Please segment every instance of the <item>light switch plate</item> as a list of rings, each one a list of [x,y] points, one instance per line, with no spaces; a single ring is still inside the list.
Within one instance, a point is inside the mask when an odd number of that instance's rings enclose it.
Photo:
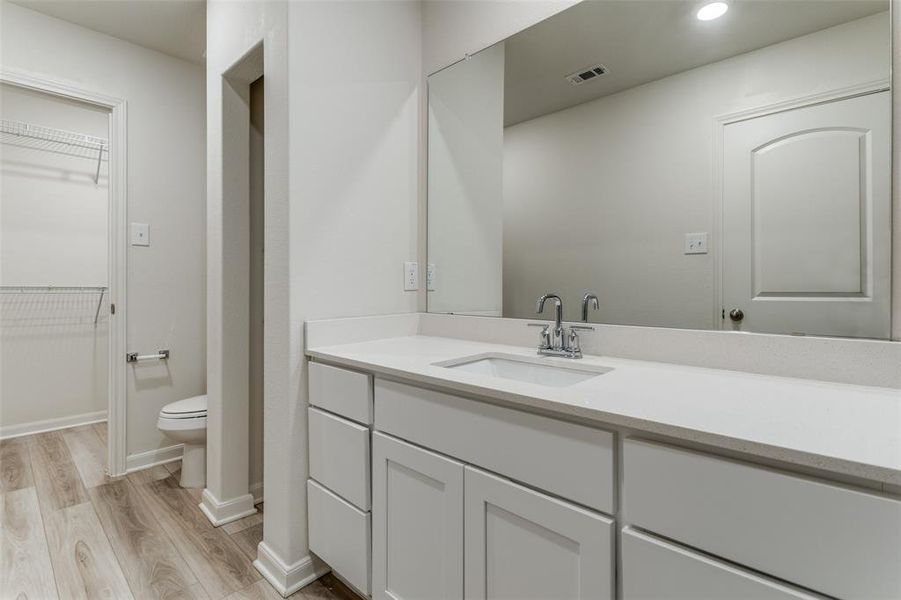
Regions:
[[[413,291],[418,290],[418,263],[414,262],[404,262],[404,291]]]
[[[684,245],[684,254],[708,254],[708,233],[703,232],[701,233],[689,233],[685,234]]]
[[[130,226],[130,242],[132,246],[150,246],[149,228],[149,224],[143,223],[136,223],[132,222]]]
[[[435,282],[436,274],[435,265],[432,263],[427,263],[427,291],[435,291]]]

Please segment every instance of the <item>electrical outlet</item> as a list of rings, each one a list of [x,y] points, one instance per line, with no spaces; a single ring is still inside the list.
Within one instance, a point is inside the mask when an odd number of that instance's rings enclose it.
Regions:
[[[436,275],[435,270],[435,265],[431,263],[427,263],[427,291],[435,291],[435,279]]]
[[[684,243],[684,254],[708,254],[708,235],[705,231],[701,233],[689,233],[685,234]]]
[[[418,290],[419,285],[418,280],[418,263],[414,262],[404,262],[404,291],[413,291]]]

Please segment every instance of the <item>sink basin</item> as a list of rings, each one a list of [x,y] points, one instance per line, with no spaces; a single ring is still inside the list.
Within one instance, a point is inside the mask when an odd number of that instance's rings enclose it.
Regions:
[[[589,380],[613,370],[603,366],[583,364],[570,366],[539,357],[528,357],[489,353],[436,363],[439,366],[481,375],[485,375],[552,387],[566,387]]]

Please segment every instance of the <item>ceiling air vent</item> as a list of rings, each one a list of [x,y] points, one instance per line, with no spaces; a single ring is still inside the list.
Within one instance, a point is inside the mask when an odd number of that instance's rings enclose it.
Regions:
[[[608,72],[608,68],[601,64],[597,64],[595,65],[575,72],[566,76],[566,78],[572,85],[580,85],[585,82],[600,77]]]

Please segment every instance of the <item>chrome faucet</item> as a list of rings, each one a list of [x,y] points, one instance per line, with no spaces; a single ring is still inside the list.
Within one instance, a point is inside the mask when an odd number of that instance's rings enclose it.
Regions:
[[[590,327],[573,326],[567,331],[563,325],[563,301],[557,294],[549,293],[541,296],[536,303],[536,311],[539,315],[543,312],[546,301],[551,300],[555,302],[555,320],[553,333],[549,332],[550,325],[529,323],[529,325],[542,327],[538,349],[538,354],[556,356],[575,359],[582,358],[582,354],[577,329],[588,330],[594,330]]]
[[[536,311],[538,315],[543,312],[546,301],[551,300],[555,302],[555,325],[552,338],[553,342],[552,347],[558,347],[562,346],[564,332],[562,323],[563,319],[563,303],[561,298],[555,294],[548,293],[540,296],[536,304]]]
[[[598,298],[594,293],[588,292],[583,296],[582,303],[582,322],[588,322],[588,317],[589,301],[595,310],[599,310],[599,302]]]

